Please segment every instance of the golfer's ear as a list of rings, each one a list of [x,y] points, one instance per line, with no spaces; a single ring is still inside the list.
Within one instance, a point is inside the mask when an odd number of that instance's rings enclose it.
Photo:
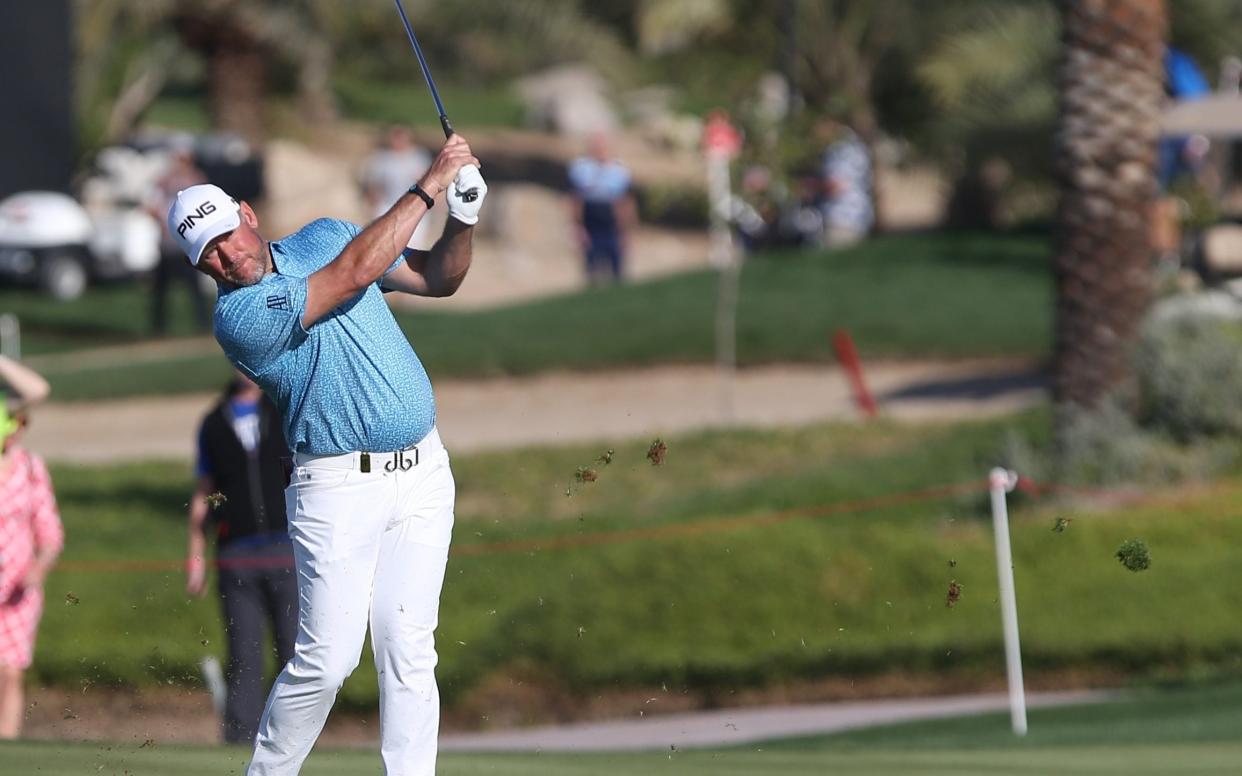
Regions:
[[[243,200],[239,204],[239,208],[243,219],[248,226],[253,229],[257,228],[259,223],[257,215],[248,202]]]

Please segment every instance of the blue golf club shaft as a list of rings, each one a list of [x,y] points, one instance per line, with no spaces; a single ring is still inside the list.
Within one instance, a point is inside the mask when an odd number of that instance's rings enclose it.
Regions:
[[[455,133],[446,114],[444,107],[426,61],[410,24],[401,0],[394,0],[409,40],[413,48],[435,104],[438,111],[440,122],[446,138],[450,137]]]

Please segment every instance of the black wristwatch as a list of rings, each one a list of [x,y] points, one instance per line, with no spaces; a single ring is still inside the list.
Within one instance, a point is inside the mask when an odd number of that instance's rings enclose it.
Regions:
[[[432,209],[435,203],[434,198],[429,195],[417,182],[408,189],[408,193],[415,194],[423,200],[428,210]]]

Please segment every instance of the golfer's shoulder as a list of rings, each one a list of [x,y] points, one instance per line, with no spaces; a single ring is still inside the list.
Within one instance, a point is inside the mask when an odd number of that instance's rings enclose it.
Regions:
[[[292,234],[280,239],[274,243],[288,248],[311,249],[322,247],[326,244],[347,243],[361,231],[361,227],[351,222],[342,219],[323,217],[311,221]]]
[[[282,273],[295,276],[312,274],[337,256],[361,230],[357,225],[340,219],[322,218],[310,222],[295,232],[271,243],[271,249],[276,265]]]

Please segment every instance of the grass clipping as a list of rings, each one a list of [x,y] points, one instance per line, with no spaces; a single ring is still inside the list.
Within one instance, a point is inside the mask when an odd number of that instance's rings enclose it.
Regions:
[[[1147,545],[1140,539],[1130,539],[1123,543],[1114,555],[1127,569],[1133,572],[1139,572],[1148,569],[1151,563],[1150,554]]]

